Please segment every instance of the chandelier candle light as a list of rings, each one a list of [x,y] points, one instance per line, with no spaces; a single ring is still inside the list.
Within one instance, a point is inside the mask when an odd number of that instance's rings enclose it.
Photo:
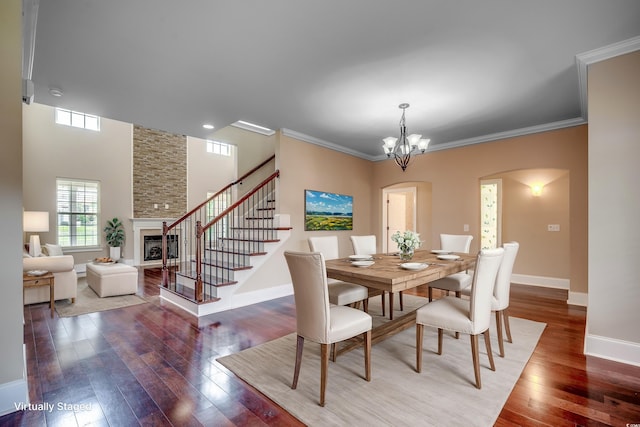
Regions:
[[[421,246],[421,242],[419,236],[419,234],[409,230],[408,230],[403,233],[399,231],[395,232],[391,237],[392,240],[397,243],[399,252],[400,259],[404,261],[411,260],[414,254],[415,250]]]
[[[397,163],[401,168],[404,173],[411,159],[411,154],[418,154],[418,151],[424,153],[429,145],[430,139],[421,139],[422,135],[416,134],[406,135],[405,110],[409,107],[409,103],[403,103],[398,106],[403,111],[400,122],[400,138],[390,137],[383,138],[383,149],[389,159],[392,155]]]

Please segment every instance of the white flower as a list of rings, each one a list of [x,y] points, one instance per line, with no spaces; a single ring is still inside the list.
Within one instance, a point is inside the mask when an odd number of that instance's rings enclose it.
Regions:
[[[401,233],[398,231],[391,236],[392,240],[397,243],[399,251],[403,251],[414,250],[421,246],[421,242],[419,236],[419,234],[409,230],[408,230],[403,233]]]

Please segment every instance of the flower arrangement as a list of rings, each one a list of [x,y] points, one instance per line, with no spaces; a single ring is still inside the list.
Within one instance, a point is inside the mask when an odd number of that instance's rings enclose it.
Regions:
[[[421,242],[419,236],[419,234],[409,230],[402,233],[398,231],[392,235],[391,239],[397,244],[401,259],[406,260],[411,259],[415,250],[421,246]]]

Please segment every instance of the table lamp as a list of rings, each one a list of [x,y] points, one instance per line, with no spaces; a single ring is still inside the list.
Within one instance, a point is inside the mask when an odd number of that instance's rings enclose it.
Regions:
[[[24,231],[33,233],[42,232],[49,232],[49,212],[35,211],[25,211],[23,217],[23,223]],[[41,254],[41,248],[39,236],[38,234],[30,234],[29,253],[31,256],[36,257]]]

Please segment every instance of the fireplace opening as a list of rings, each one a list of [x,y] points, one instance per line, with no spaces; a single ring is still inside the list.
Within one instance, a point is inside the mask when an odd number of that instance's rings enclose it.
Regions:
[[[144,236],[144,261],[162,260],[162,235],[150,235],[148,236]],[[174,259],[178,257],[178,240],[176,235],[167,235],[167,259]]]

